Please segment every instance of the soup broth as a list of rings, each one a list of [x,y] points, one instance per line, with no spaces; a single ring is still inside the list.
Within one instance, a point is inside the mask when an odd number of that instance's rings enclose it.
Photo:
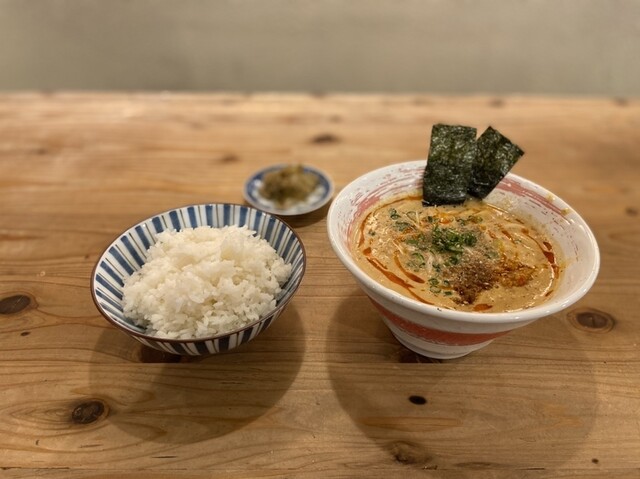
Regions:
[[[450,309],[465,311],[507,312],[521,310],[541,303],[552,292],[560,270],[552,245],[532,225],[528,225],[506,212],[482,201],[471,199],[460,205],[422,206],[421,196],[403,196],[376,205],[365,214],[351,238],[352,249],[357,263],[368,274],[385,286],[418,301]]]

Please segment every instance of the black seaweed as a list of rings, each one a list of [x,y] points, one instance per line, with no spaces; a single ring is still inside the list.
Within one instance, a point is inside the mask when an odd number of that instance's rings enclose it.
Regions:
[[[473,166],[473,172],[471,182],[469,186],[469,193],[479,198],[484,198],[489,194],[506,175],[524,153],[520,148],[499,132],[489,126],[477,141],[477,154]]]
[[[424,174],[423,189],[423,201],[424,205],[456,204],[464,202],[471,182],[474,162],[477,155],[476,129],[471,127],[456,125],[435,124],[432,129],[430,148],[428,159]]]

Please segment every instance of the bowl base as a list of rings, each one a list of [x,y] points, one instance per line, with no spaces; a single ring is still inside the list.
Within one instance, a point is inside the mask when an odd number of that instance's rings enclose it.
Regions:
[[[482,348],[490,343],[490,341],[476,345],[464,347],[464,350],[458,350],[450,352],[440,351],[432,349],[425,349],[409,342],[395,334],[394,337],[404,346],[414,352],[422,356],[435,359],[443,359],[443,360],[460,358],[469,354],[472,352]],[[438,348],[439,345],[433,344],[434,348]],[[449,348],[448,346],[444,346],[444,348]],[[443,346],[439,347],[443,349]]]

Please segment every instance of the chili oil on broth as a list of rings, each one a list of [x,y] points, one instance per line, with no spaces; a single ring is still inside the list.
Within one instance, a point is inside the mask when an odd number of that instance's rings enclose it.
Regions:
[[[423,206],[419,195],[394,198],[375,205],[363,217],[350,240],[356,263],[371,277],[385,286],[420,302],[462,311],[504,312],[522,310],[541,303],[551,294],[560,271],[551,243],[534,228],[506,212],[483,201],[471,199],[461,205]]]

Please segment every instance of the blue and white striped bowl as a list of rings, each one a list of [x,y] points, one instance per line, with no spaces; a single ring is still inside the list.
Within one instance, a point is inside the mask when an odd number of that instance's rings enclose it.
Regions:
[[[230,350],[254,338],[277,318],[291,299],[299,286],[306,268],[306,255],[303,244],[292,228],[276,217],[263,211],[246,206],[223,203],[185,206],[158,214],[135,225],[124,232],[108,246],[97,262],[91,278],[91,288],[94,301],[101,314],[111,323],[143,344],[168,353],[193,356],[213,354]],[[191,339],[165,339],[145,334],[145,330],[123,314],[122,293],[125,280],[144,265],[148,248],[155,243],[157,234],[168,229],[181,230],[205,225],[219,227],[230,225],[247,226],[268,242],[286,262],[292,264],[292,273],[276,300],[276,307],[258,320],[238,330],[210,337]]]

